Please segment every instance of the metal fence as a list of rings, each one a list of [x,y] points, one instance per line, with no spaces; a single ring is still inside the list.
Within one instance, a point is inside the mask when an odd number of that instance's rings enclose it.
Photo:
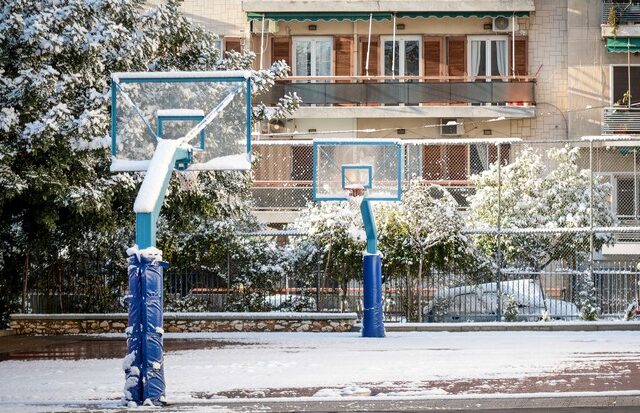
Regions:
[[[429,266],[420,278],[409,270],[387,271],[384,288],[387,321],[437,321],[495,320],[509,317],[517,320],[558,319],[575,320],[587,300],[600,318],[622,318],[638,295],[640,248],[640,185],[636,142],[614,136],[606,140],[598,139],[563,142],[458,143],[452,141],[438,144],[416,141],[404,147],[404,179],[441,187],[452,196],[465,223],[464,235],[470,248],[484,248],[489,268],[479,277],[475,268],[454,262],[444,270]],[[244,282],[245,276],[231,264],[222,272],[214,273],[201,266],[190,268],[170,267],[165,274],[167,310],[176,311],[361,311],[362,286],[357,276],[346,282],[340,274],[326,270],[331,267],[318,256],[316,264],[307,274],[283,273],[255,284]],[[257,214],[269,219],[273,228],[295,227],[295,221],[309,200],[311,175],[311,146],[306,142],[291,144],[281,142],[277,145],[255,145],[259,157],[252,191]],[[61,278],[49,269],[43,269],[42,278],[35,275],[30,297],[32,312],[82,312],[123,310],[127,274],[120,269],[112,273],[98,264],[85,268],[69,268]],[[493,184],[494,192],[485,192],[485,218],[478,217],[476,207],[480,173]],[[287,235],[276,232],[278,245],[284,245],[306,234],[296,234],[295,230]],[[537,198],[545,198],[542,204],[531,205]]]

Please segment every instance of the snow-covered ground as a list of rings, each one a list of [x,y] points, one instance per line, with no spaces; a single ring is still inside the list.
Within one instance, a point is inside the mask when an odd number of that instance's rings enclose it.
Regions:
[[[428,385],[424,383],[454,383],[458,381],[472,382],[485,393],[499,393],[503,391],[494,383],[531,378],[550,381],[546,385],[558,385],[559,391],[573,391],[572,381],[560,374],[568,371],[591,372],[597,375],[611,377],[608,382],[615,383],[617,375],[624,375],[626,370],[605,369],[608,364],[624,362],[636,366],[640,361],[637,350],[638,332],[471,332],[463,333],[429,332],[389,333],[385,339],[365,339],[354,333],[230,333],[166,334],[166,339],[177,338],[212,339],[231,342],[221,348],[172,352],[166,355],[165,364],[168,400],[172,402],[200,400],[204,397],[260,397],[265,395],[313,395],[317,397],[366,396],[375,388],[384,390],[372,392],[377,396],[418,395],[442,395],[453,394],[449,387]],[[120,399],[124,379],[120,359],[77,360],[0,361],[0,410],[10,411],[18,403],[51,403],[60,405],[70,401],[102,401]],[[620,390],[612,384],[606,390]]]

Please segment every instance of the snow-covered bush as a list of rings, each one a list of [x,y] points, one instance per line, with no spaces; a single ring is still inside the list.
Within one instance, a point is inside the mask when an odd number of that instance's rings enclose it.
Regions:
[[[327,277],[332,279],[346,292],[347,284],[349,280],[361,277],[362,267],[362,254],[365,249],[366,236],[364,230],[362,220],[358,206],[354,203],[346,202],[323,202],[308,205],[293,225],[308,235],[308,241],[315,245],[322,258],[322,269]],[[346,307],[346,300],[341,304]],[[307,246],[308,249],[313,249],[313,246]]]
[[[580,318],[586,321],[593,321],[597,320],[601,309],[600,308],[597,303],[596,291],[594,283],[588,271],[584,271],[578,274],[576,285],[577,296],[576,299],[576,304],[580,312]]]
[[[501,209],[500,224],[502,228],[572,228],[589,226],[590,171],[578,168],[579,148],[564,148],[547,150],[547,159],[557,167],[545,175],[545,165],[541,155],[530,148],[526,148],[512,163],[501,168]],[[526,264],[533,268],[542,268],[553,260],[578,258],[589,253],[589,233],[549,233],[505,235],[501,236],[501,250],[503,259],[508,263]],[[476,193],[470,199],[468,227],[496,228],[498,224],[498,164],[493,164],[488,170],[472,178],[476,187]],[[607,198],[612,188],[596,176],[594,182],[594,226],[610,226],[614,218]],[[497,237],[493,234],[475,236],[476,244],[495,259],[497,255]],[[597,249],[611,240],[606,234],[596,234],[593,245]]]
[[[519,314],[519,304],[517,299],[515,295],[512,294],[507,297],[503,312],[503,317],[504,321],[511,322],[516,322]]]

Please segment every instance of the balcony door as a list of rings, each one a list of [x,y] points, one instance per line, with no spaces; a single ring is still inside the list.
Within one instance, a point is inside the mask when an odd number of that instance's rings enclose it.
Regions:
[[[293,37],[293,48],[294,52],[292,58],[293,76],[333,76],[333,66],[332,62],[333,52],[333,37],[329,36],[311,36],[309,37]]]
[[[477,77],[494,76],[508,76],[509,65],[508,36],[467,36],[467,59],[468,65],[467,70],[469,75],[473,80]],[[481,82],[485,79],[477,79]],[[492,79],[486,79],[488,83]]]
[[[381,40],[383,44],[383,55],[381,71],[386,76],[422,76],[422,38],[419,36],[396,36],[394,43],[392,36],[381,36]],[[395,64],[393,66],[394,52],[395,47]]]

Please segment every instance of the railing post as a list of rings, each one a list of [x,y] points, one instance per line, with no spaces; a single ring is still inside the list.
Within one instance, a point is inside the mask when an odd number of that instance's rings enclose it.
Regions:
[[[590,140],[589,151],[589,164],[590,172],[589,176],[590,182],[590,191],[589,200],[590,206],[589,210],[590,230],[589,246],[590,250],[589,259],[589,273],[591,281],[593,282],[593,274],[594,242],[594,219],[593,215],[594,199],[594,190],[593,157],[593,140]]]
[[[497,143],[497,158],[498,166],[497,164],[498,180],[497,207],[497,266],[496,279],[498,296],[497,305],[496,321],[501,321],[502,307],[501,302],[502,298],[501,283],[501,267],[502,263],[501,250],[501,145]]]

